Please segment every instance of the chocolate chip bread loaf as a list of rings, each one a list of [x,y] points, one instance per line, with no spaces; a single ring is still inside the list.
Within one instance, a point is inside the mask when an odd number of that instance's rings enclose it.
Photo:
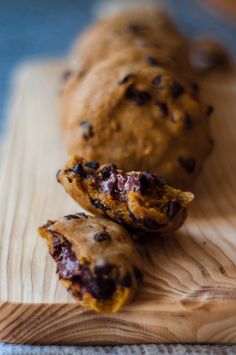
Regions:
[[[76,44],[73,54],[73,63],[69,67],[60,98],[60,113],[62,120],[69,154],[77,154],[90,161],[97,161],[101,163],[113,163],[126,171],[136,170],[141,171],[149,171],[165,177],[172,186],[183,188],[189,187],[201,170],[202,166],[212,147],[212,141],[209,131],[208,107],[200,100],[199,86],[195,83],[193,73],[188,62],[187,41],[177,30],[168,17],[157,11],[141,10],[130,13],[123,13],[93,25],[82,37],[81,41]]]

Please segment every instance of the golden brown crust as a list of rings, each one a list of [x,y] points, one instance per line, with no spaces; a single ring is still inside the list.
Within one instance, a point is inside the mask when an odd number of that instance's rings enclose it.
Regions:
[[[142,62],[131,60],[130,65],[127,59],[140,54],[130,49],[108,59],[92,69],[82,82],[74,83],[70,93],[62,99],[67,113],[64,117],[65,127],[65,136],[69,153],[81,155],[87,160],[98,161],[102,163],[113,163],[126,171],[135,170],[152,172],[166,177],[171,185],[178,187],[189,187],[201,170],[204,161],[211,151],[211,143],[209,131],[209,122],[206,112],[206,107],[199,100],[198,89],[196,85],[189,84],[182,81],[168,70],[148,62],[145,56]],[[192,162],[191,168],[186,166],[183,161]]]
[[[66,165],[65,169],[60,170],[57,175],[57,179],[63,185],[65,189],[82,207],[95,214],[99,214],[107,217],[132,229],[140,229],[158,235],[163,235],[171,233],[179,228],[186,218],[186,209],[193,198],[192,192],[184,192],[172,188],[167,185],[159,178],[152,174],[144,172],[133,172],[125,173],[117,168],[113,165],[106,165],[100,166],[93,162],[88,162],[74,155]]]
[[[94,217],[79,213],[72,215],[66,216],[56,221],[50,221],[45,225],[39,228],[39,232],[42,237],[47,239],[49,251],[52,256],[57,263],[57,274],[64,285],[81,304],[84,307],[100,312],[116,312],[133,298],[139,283],[141,281],[140,262],[139,256],[130,236],[124,228],[113,222],[100,217]]]

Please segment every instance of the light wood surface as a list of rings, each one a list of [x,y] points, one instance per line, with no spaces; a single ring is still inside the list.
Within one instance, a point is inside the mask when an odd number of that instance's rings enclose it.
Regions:
[[[37,234],[36,228],[47,220],[78,211],[78,207],[56,182],[55,174],[65,161],[66,155],[59,129],[56,113],[56,102],[58,91],[58,79],[63,65],[57,61],[27,64],[18,71],[14,82],[8,132],[2,155],[0,189],[0,225],[1,229],[0,254],[0,339],[12,343],[20,343],[109,344],[148,343],[170,342],[225,343],[236,342],[236,138],[236,75],[231,73],[210,78],[204,86],[207,102],[214,104],[216,113],[212,119],[212,131],[216,142],[214,151],[194,189],[197,196],[185,225],[176,235],[151,242],[143,252],[145,281],[134,302],[126,307],[119,314],[98,314],[82,311],[58,281],[55,275],[55,264],[48,254],[46,244]]]

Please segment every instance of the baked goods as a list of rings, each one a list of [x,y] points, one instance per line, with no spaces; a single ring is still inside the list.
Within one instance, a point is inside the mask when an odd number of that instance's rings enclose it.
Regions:
[[[59,110],[63,125],[66,143],[69,154],[78,154],[88,160],[115,164],[126,171],[134,170],[151,172],[165,177],[171,185],[180,188],[188,188],[198,175],[213,146],[209,131],[208,109],[200,100],[199,86],[195,81],[195,74],[190,64],[189,51],[189,42],[176,28],[167,15],[152,7],[122,12],[110,18],[97,22],[86,31],[75,45],[71,58],[59,101]]]
[[[114,55],[91,69],[82,82],[78,79],[68,97],[67,108],[66,124],[64,129],[67,146],[70,154],[77,154],[89,161],[97,161],[101,163],[113,163],[125,171],[137,170],[142,171],[149,171],[165,177],[171,185],[180,188],[188,188],[201,170],[204,161],[209,154],[212,148],[209,130],[209,121],[207,115],[207,107],[200,102],[198,88],[196,84],[185,82],[162,66],[156,65],[146,56],[143,60],[134,61],[133,56],[139,55],[136,50],[130,49]]]
[[[183,192],[169,186],[188,187],[198,175],[206,158],[210,153],[212,145],[209,130],[209,116],[212,112],[212,107],[201,103],[199,87],[195,80],[195,72],[198,67],[190,64],[189,43],[173,24],[166,15],[151,8],[119,14],[111,18],[97,23],[88,30],[74,47],[71,59],[63,76],[59,109],[69,153],[74,155],[57,175],[57,179],[65,189],[81,206],[99,217],[93,217],[82,214],[69,215],[57,221],[50,221],[39,229],[40,234],[47,239],[50,253],[57,263],[57,272],[60,279],[82,305],[98,312],[116,312],[133,297],[141,277],[139,256],[132,241],[132,237],[158,236],[173,233],[182,225],[186,217],[186,209],[194,197],[191,192]]]
[[[142,274],[139,268],[140,264],[139,256],[133,243],[130,236],[124,228],[111,221],[98,217],[89,216],[82,213],[66,216],[56,221],[50,221],[45,225],[39,228],[39,232],[42,237],[47,239],[50,254],[57,263],[57,274],[64,285],[81,304],[85,307],[100,312],[116,312],[133,298],[137,288],[142,279]]]
[[[104,165],[100,167],[98,163],[88,162],[74,155],[67,163],[65,169],[59,170],[57,177],[58,181],[62,184],[67,192],[85,209],[95,214],[102,215],[124,225],[133,230],[141,230],[158,235],[164,235],[175,231],[181,226],[186,217],[186,208],[194,198],[192,192],[184,192],[174,189],[169,186],[161,179],[151,173],[143,172],[131,172],[125,173],[114,166],[116,165]]]

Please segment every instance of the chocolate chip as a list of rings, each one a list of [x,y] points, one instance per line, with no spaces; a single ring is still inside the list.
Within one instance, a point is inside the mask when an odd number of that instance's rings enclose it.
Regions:
[[[161,112],[163,117],[164,117],[168,116],[168,112],[169,113],[167,104],[164,102],[158,101],[157,103],[156,101],[156,106],[158,106]]]
[[[192,173],[194,171],[196,164],[196,162],[194,158],[187,158],[179,157],[178,160],[181,166],[185,169],[187,173]]]
[[[137,280],[137,283],[141,283],[143,280],[143,275],[141,271],[135,266],[133,266],[133,268],[136,280]]]
[[[176,98],[183,94],[184,90],[183,86],[178,82],[174,81],[172,85],[171,92],[173,98]]]
[[[94,199],[90,198],[90,201],[92,205],[96,208],[101,210],[105,212],[106,211],[110,209],[110,208],[106,206],[101,202],[97,199]]]
[[[59,175],[60,175],[61,170],[59,169],[56,174],[57,183],[58,181],[60,183]]]
[[[147,63],[152,66],[161,66],[160,62],[155,58],[151,56],[148,56],[146,59]]]
[[[139,174],[135,173],[133,174],[127,175],[126,180],[122,187],[125,191],[128,191],[141,192],[142,188],[142,174]]]
[[[79,274],[74,276],[72,280],[74,281],[72,282],[78,282],[80,286],[80,297],[82,298],[85,293],[90,293],[93,297],[97,299],[104,300],[111,298],[116,289],[115,283],[113,280],[109,279],[105,279],[101,276],[96,276],[94,277],[91,271],[88,266],[83,264],[84,265],[80,265],[79,270]]]
[[[141,176],[141,182],[143,191],[147,192],[148,191],[152,190],[156,187],[161,188],[165,186],[166,185],[166,181],[165,178],[160,177],[153,174],[151,173],[145,172],[140,174]]]
[[[86,120],[84,120],[80,122],[80,125],[82,129],[82,134],[83,138],[87,140],[92,137],[94,136],[93,128],[91,124]]]
[[[72,249],[71,243],[64,237],[54,237],[52,241],[53,248],[53,252],[51,254],[57,263],[57,272],[61,278],[66,279],[71,279],[76,275],[78,274],[79,270],[79,262],[77,259],[75,254]]]
[[[127,192],[130,191],[138,192],[142,194],[147,194],[151,191],[155,190],[157,192],[161,193],[162,187],[166,184],[165,180],[150,173],[145,172],[143,173],[134,173],[126,174],[118,170],[115,165],[106,166],[101,170],[99,172],[95,178],[94,186],[97,190],[102,191],[109,194],[113,199],[124,200],[127,198]],[[95,204],[99,209],[100,202]],[[93,200],[91,203],[95,203]]]
[[[163,184],[163,180],[155,175],[150,173],[145,172],[143,173],[135,173],[128,175],[123,187],[124,191],[130,191],[139,192],[143,194],[149,193],[149,192],[158,187],[158,188],[162,188],[164,186]]]
[[[154,85],[158,87],[160,87],[161,82],[162,80],[162,76],[161,75],[157,75],[157,76],[153,78],[152,83]]]
[[[197,101],[199,98],[199,85],[197,83],[193,82],[191,84],[192,95],[194,99],[195,98]]]
[[[71,247],[71,243],[65,238],[57,237],[53,237],[53,256],[57,263],[57,272],[60,278],[67,280],[71,280],[73,284],[74,283],[78,283],[80,287],[80,292],[77,296],[81,298],[85,292],[89,292],[93,297],[97,299],[104,300],[111,298],[115,291],[116,287],[114,280],[105,279],[100,275],[94,277],[87,264],[80,264],[75,255]],[[104,274],[104,271],[107,275],[108,269],[99,270],[96,271]],[[112,266],[107,266],[111,271]]]
[[[143,24],[139,23],[130,23],[128,26],[129,33],[130,31],[131,33],[139,35],[143,33],[147,28],[148,27]]]
[[[121,286],[129,288],[132,286],[132,279],[129,273],[127,272],[123,278],[118,280],[118,282]]]
[[[130,85],[126,91],[125,98],[135,103],[139,106],[142,106],[147,104],[152,100],[152,96],[146,91],[139,90],[132,85]]]
[[[101,232],[99,232],[94,235],[94,240],[97,242],[110,241],[111,239],[111,237],[109,233],[105,231]]]
[[[186,129],[190,129],[192,126],[192,120],[189,114],[187,113],[185,113],[184,120],[184,125]]]
[[[149,229],[157,229],[164,226],[164,224],[161,224],[156,221],[152,218],[148,217],[146,217],[142,219],[143,226]]]
[[[91,168],[89,169],[97,170],[99,168],[100,164],[96,162],[94,162],[90,161],[92,162],[87,162],[85,165],[85,166]]]
[[[96,184],[97,188],[105,192],[105,193],[109,193],[113,198],[118,199],[120,198],[120,192],[121,192],[123,188],[123,184],[125,180],[125,175],[124,175],[120,172],[118,172],[115,165],[109,165],[111,166],[106,166],[101,172],[101,179],[100,176],[96,179]]]
[[[210,116],[214,111],[213,107],[211,106],[213,105],[208,105],[206,108],[206,112],[207,116]]]
[[[181,205],[180,202],[171,200],[167,203],[166,208],[166,214],[169,219],[169,220],[173,220],[173,219],[179,211],[181,209]]]
[[[209,138],[208,141],[211,146],[214,146],[215,142],[212,138]]]
[[[112,270],[115,268],[115,265],[109,264],[104,264],[106,265],[96,266],[94,268],[94,272],[97,276],[108,275],[111,271]]]
[[[52,240],[52,250],[51,248],[50,253],[55,260],[57,259],[61,252],[63,245],[67,244],[65,243],[70,243],[67,240],[60,236],[55,236],[54,236]],[[51,233],[53,234],[55,235],[55,233]]]
[[[114,293],[116,289],[115,283],[113,280],[109,279],[105,279],[101,277],[98,276],[98,277],[91,280],[89,286],[88,284],[87,290],[91,293],[94,298],[102,300],[106,300],[111,298]]]
[[[76,164],[75,166],[70,169],[69,170],[73,171],[75,174],[80,176],[81,177],[86,177],[86,175],[84,171],[83,167],[84,166],[80,163]]]
[[[102,179],[107,180],[110,176],[112,173],[116,173],[116,166],[113,164],[110,165],[105,167],[104,167],[102,171],[101,170]]]
[[[71,183],[73,182],[73,179],[71,177],[67,176],[68,182]]]
[[[64,216],[64,219],[68,221],[69,220],[75,219],[79,219],[79,216],[75,214],[72,214]]]
[[[61,79],[63,82],[67,81],[72,74],[73,72],[70,70],[65,70],[62,74]]]
[[[122,79],[117,83],[120,85],[127,83],[134,75],[131,73],[126,74],[123,78],[124,79]]]

